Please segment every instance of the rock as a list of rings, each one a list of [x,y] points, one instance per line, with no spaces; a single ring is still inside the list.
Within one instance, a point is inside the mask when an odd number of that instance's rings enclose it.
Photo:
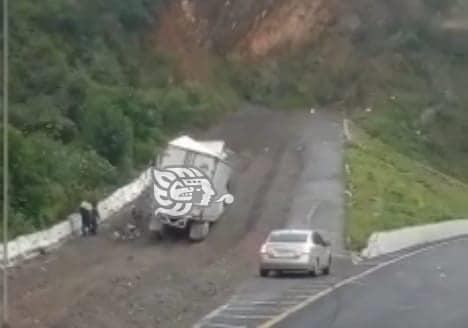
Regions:
[[[296,151],[300,152],[304,151],[305,148],[303,144],[300,145],[296,147]]]
[[[345,171],[347,175],[350,175],[351,173],[351,169],[349,165],[350,164],[345,164]]]
[[[353,15],[348,15],[344,17],[340,23],[340,29],[344,31],[345,32],[350,31],[354,33],[355,32],[362,26],[362,22],[359,16],[355,14],[351,14]]]
[[[352,192],[348,190],[345,190],[344,194],[345,192],[345,194],[348,198],[352,198],[353,196]]]
[[[431,124],[435,121],[437,117],[437,113],[439,112],[439,108],[429,107],[422,112],[419,119],[421,124],[424,126],[430,125]]]

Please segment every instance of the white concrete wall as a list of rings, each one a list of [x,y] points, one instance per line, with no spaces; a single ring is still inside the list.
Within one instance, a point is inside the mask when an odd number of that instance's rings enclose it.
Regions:
[[[11,265],[19,260],[29,258],[35,256],[42,249],[48,249],[57,246],[68,237],[75,233],[79,233],[81,229],[81,220],[80,215],[75,213],[70,215],[67,219],[55,225],[48,229],[36,232],[31,234],[20,236],[8,243],[8,257]],[[101,216],[101,220],[105,221],[128,204],[138,198],[145,189],[151,182],[150,172],[149,169],[142,173],[139,177],[129,184],[117,190],[105,199],[98,203],[98,208]],[[4,254],[2,248],[0,248],[0,257],[3,263]]]
[[[447,239],[467,235],[468,237],[468,220],[455,220],[438,223],[406,228],[384,232],[373,233],[369,239],[367,248],[362,251],[361,255],[367,258],[371,258],[398,251],[408,248],[433,242],[441,241]]]

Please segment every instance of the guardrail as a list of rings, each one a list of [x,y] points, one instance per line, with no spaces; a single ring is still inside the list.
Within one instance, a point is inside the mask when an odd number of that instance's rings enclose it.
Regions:
[[[41,250],[57,247],[68,238],[81,231],[81,218],[79,214],[74,213],[67,217],[67,219],[47,229],[26,235],[19,236],[8,243],[8,254],[10,266],[21,260],[33,257],[38,254]],[[102,222],[108,219],[114,214],[139,197],[142,193],[150,184],[151,179],[149,169],[142,173],[139,177],[130,183],[120,188],[97,204]],[[0,249],[0,257],[3,261],[3,249]]]
[[[461,220],[455,220],[432,224],[405,228],[391,231],[373,233],[369,239],[367,248],[364,249],[361,253],[362,257],[371,258],[399,251],[404,249],[435,242],[466,235],[468,236],[468,219],[463,219]]]

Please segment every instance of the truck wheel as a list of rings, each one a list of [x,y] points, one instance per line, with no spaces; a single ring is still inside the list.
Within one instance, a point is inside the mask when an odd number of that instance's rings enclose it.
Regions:
[[[166,234],[166,229],[163,225],[160,230],[155,231],[151,231],[151,238],[154,240],[158,241],[162,241],[164,238]]]
[[[236,189],[236,185],[234,180],[231,176],[231,179],[229,179],[226,185],[226,187],[227,191],[231,194],[235,194],[234,193]]]
[[[189,235],[190,240],[195,241],[201,241],[205,239],[208,234],[210,229],[210,225],[209,222],[191,222],[190,226]]]
[[[259,271],[259,275],[262,277],[267,277],[269,273],[269,270],[265,269],[260,269]]]

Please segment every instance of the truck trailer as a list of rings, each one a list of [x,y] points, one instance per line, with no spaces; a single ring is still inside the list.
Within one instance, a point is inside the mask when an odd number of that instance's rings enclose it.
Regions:
[[[158,239],[163,238],[168,228],[183,230],[187,231],[190,239],[196,241],[201,241],[208,235],[211,225],[219,220],[223,213],[226,206],[233,202],[233,196],[229,192],[229,185],[231,185],[232,169],[229,163],[233,153],[226,147],[225,142],[220,140],[198,141],[188,136],[182,136],[169,142],[165,150],[157,157],[151,170],[154,190],[154,210],[149,225],[150,232]]]

